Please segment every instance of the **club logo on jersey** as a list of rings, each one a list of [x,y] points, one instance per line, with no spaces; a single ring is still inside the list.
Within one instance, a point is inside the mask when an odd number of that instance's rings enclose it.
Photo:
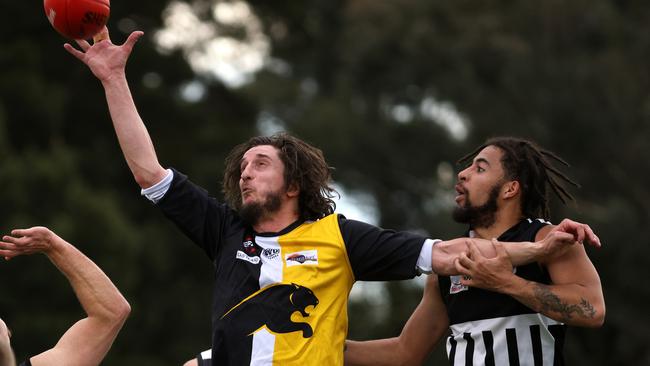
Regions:
[[[280,252],[280,249],[274,248],[264,248],[262,252],[262,256],[263,256],[270,260],[274,259],[279,256]]]
[[[285,260],[287,267],[298,265],[318,265],[318,259],[317,250],[308,250],[304,251],[290,253],[285,255]]]
[[[236,259],[243,260],[253,264],[259,264],[261,260],[259,255],[262,253],[262,249],[259,245],[254,242],[254,236],[248,234],[244,236],[242,244],[242,250],[238,250],[236,254]]]
[[[450,288],[450,294],[455,294],[469,289],[469,287],[461,283],[462,276],[458,275],[453,275],[455,276],[450,276],[451,283]]]
[[[260,290],[235,306],[220,318],[225,322],[224,326],[228,327],[236,336],[247,337],[264,327],[275,333],[288,333],[301,331],[303,338],[310,338],[313,334],[313,328],[306,322],[298,322],[298,316],[293,316],[297,311],[304,318],[310,317],[307,308],[315,309],[319,301],[311,289],[293,283],[291,284],[275,284]]]
[[[245,236],[242,244],[243,246],[243,251],[249,256],[259,256],[261,249],[254,241],[254,237],[249,235],[248,235],[246,236]]]

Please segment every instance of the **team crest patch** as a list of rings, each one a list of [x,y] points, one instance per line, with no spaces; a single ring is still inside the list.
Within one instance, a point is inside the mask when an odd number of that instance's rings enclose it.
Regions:
[[[236,252],[236,259],[243,260],[256,265],[260,263],[261,261],[260,255],[262,254],[263,248],[258,245],[255,241],[255,236],[248,234],[246,234],[243,239],[242,244],[242,248]]]
[[[450,290],[450,294],[455,294],[464,291],[468,290],[469,288],[468,286],[464,285],[460,282],[463,276],[457,275],[453,276],[450,276],[450,283],[451,281]]]
[[[258,256],[261,249],[254,241],[254,237],[249,235],[247,235],[244,239],[243,243],[242,244],[244,253],[249,256]]]
[[[304,251],[290,253],[285,255],[285,260],[287,267],[298,265],[318,265],[318,257],[317,250],[308,250]]]

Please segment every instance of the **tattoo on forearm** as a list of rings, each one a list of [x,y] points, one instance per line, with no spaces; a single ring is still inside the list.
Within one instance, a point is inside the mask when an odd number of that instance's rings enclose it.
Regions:
[[[594,318],[596,314],[596,312],[593,305],[587,300],[582,297],[579,304],[568,304],[564,302],[546,286],[537,283],[534,288],[534,295],[541,306],[540,312],[545,313],[543,312],[551,311],[560,314],[561,318],[565,321],[572,319],[574,313],[577,317]]]

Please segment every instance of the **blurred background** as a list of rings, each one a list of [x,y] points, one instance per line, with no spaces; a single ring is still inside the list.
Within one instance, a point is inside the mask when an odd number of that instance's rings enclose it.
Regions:
[[[591,224],[605,245],[601,250],[587,249],[601,276],[607,307],[606,325],[599,329],[570,328],[565,352],[568,365],[650,365],[650,317],[644,305],[650,300],[650,145],[650,7],[645,0],[504,1],[381,0],[223,1],[113,1],[109,23],[114,43],[122,43],[132,30],[145,30],[126,69],[134,97],[164,166],[175,166],[219,198],[224,156],[233,146],[255,135],[287,130],[321,148],[335,170],[334,177],[342,195],[338,212],[388,228],[419,231],[440,238],[457,237],[465,230],[450,219],[457,159],[493,135],[511,135],[532,138],[573,165],[564,171],[583,186],[572,191],[578,202],[565,206],[554,200],[552,220],[558,222],[565,216]],[[210,346],[211,262],[141,196],[117,146],[101,86],[86,67],[63,49],[64,39],[48,24],[41,1],[2,1],[0,36],[0,232],[44,224],[81,249],[105,271],[132,304],[132,313],[104,365],[179,365]],[[12,329],[14,349],[20,359],[52,347],[64,331],[84,314],[64,277],[41,255],[0,263],[0,315]],[[355,285],[350,306],[349,338],[362,339],[396,336],[421,298],[422,279],[399,282]],[[441,343],[426,364],[445,364],[444,347]]]

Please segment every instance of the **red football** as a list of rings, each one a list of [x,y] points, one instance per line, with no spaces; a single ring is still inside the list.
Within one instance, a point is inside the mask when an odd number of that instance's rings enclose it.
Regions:
[[[65,37],[71,39],[87,39],[91,38],[105,26],[110,13],[110,5],[109,0],[44,0],[44,7],[45,13],[51,25],[61,34]]]

